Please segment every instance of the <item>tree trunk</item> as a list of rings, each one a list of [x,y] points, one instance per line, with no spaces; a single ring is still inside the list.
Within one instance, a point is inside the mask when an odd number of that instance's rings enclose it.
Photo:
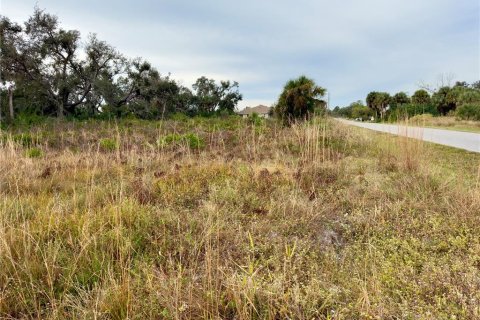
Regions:
[[[60,102],[58,103],[57,116],[58,118],[63,119],[64,115],[64,106],[62,102]]]
[[[164,101],[162,104],[162,120],[164,120],[164,117],[166,109],[166,104]]]
[[[9,100],[9,110],[10,120],[12,121],[14,120],[14,116],[13,99],[13,88],[9,88],[8,90]]]
[[[60,95],[58,103],[58,112],[57,117],[59,118],[63,118],[66,111],[68,111],[68,109],[66,110],[66,106],[67,108],[69,107],[68,104],[69,92],[64,86],[61,90],[60,88]]]

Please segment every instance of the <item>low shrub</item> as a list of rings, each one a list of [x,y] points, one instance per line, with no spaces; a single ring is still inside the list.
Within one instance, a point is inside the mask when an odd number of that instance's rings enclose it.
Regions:
[[[157,141],[157,145],[160,147],[166,147],[170,145],[179,143],[182,139],[182,136],[178,134],[174,133],[170,134],[169,134],[161,138]]]
[[[462,105],[457,108],[456,113],[457,118],[461,119],[462,120],[480,120],[480,105],[478,104],[467,103],[467,104]]]
[[[259,126],[263,124],[263,120],[257,113],[253,113],[249,118],[248,116],[248,122],[253,125],[255,126]]]
[[[234,168],[221,164],[211,164],[207,166],[181,167],[176,171],[166,175],[157,181],[155,185],[155,190],[160,201],[168,205],[178,205],[186,207],[195,207],[202,199],[206,199],[211,188],[215,185],[223,185],[228,178],[232,176],[234,172]]]
[[[17,143],[25,147],[28,147],[33,145],[34,138],[29,134],[23,133],[21,134],[16,134],[12,136],[12,140]]]
[[[200,149],[204,147],[205,145],[204,141],[198,135],[191,133],[184,135],[184,138],[188,145],[190,149]]]
[[[42,152],[39,148],[35,147],[34,147],[27,150],[25,155],[29,158],[37,158],[41,157],[43,153]]]
[[[190,117],[184,113],[180,113],[178,112],[170,115],[169,118],[174,121],[185,122],[186,122],[192,118]]]
[[[412,117],[409,119],[407,120],[412,124],[417,125],[421,125],[430,124],[434,121],[434,117],[432,114],[428,114],[422,114],[416,115]]]
[[[187,145],[191,149],[199,149],[204,148],[205,144],[204,140],[194,133],[190,133],[181,135],[182,134],[172,133],[174,134],[169,134],[161,138],[157,142],[158,146],[161,147],[174,146]]]
[[[417,116],[415,115],[429,114],[434,116],[439,115],[438,111],[435,106],[431,105],[404,104],[404,105],[399,106],[393,110],[390,111],[388,117],[389,121],[396,121]]]
[[[116,140],[108,138],[103,138],[105,139],[101,139],[99,145],[100,143],[100,148],[104,151],[114,151],[117,147],[118,145]]]
[[[47,117],[34,114],[23,113],[19,113],[15,118],[13,124],[15,127],[20,128],[27,129],[35,125],[38,125],[52,120]]]
[[[366,121],[371,119],[372,116],[374,116],[374,111],[368,107],[367,106],[359,105],[354,105],[352,109],[352,113],[351,114],[352,118],[359,119],[363,120],[361,121]]]

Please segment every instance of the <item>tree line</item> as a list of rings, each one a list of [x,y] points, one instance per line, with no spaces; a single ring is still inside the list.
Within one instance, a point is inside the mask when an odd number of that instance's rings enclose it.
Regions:
[[[36,7],[33,13],[23,25],[15,22],[4,16],[0,16],[0,80],[1,88],[0,115],[12,121],[17,114],[81,118],[96,117],[119,117],[131,115],[147,119],[158,119],[173,113],[185,113],[189,115],[208,114],[221,111],[233,112],[238,102],[243,99],[236,81],[217,81],[201,76],[190,89],[171,78],[170,74],[162,75],[147,61],[141,58],[129,59],[106,42],[99,39],[92,33],[83,43],[79,30],[63,30],[57,17]]]
[[[470,84],[464,81],[458,81],[452,86],[442,86],[435,90],[419,89],[411,96],[404,92],[399,92],[393,95],[386,92],[371,91],[366,97],[366,105],[361,101],[356,101],[345,107],[335,107],[332,112],[336,116],[365,120],[373,118],[385,120],[396,120],[400,118],[409,117],[427,113],[436,116],[454,115],[460,119],[473,120],[480,120],[480,81],[475,82]]]

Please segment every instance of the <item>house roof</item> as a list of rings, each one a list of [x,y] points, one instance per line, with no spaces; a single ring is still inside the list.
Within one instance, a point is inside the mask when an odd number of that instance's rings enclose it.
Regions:
[[[238,112],[238,114],[243,115],[250,115],[254,113],[256,113],[260,115],[263,114],[268,114],[270,111],[271,109],[272,108],[264,105],[259,105],[255,107],[247,107],[243,110]]]

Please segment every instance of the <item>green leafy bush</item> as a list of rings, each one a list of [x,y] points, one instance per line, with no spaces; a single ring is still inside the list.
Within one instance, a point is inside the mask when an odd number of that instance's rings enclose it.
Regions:
[[[181,135],[174,133],[173,134],[169,134],[161,138],[157,141],[158,146],[163,147],[164,147],[180,142],[182,137]]]
[[[480,120],[480,104],[467,103],[462,105],[458,107],[456,111],[456,115],[459,119],[466,120]]]
[[[17,128],[20,128],[27,129],[35,125],[38,125],[52,120],[47,117],[38,115],[26,112],[20,112],[22,113],[17,114],[12,124]]]
[[[181,135],[175,133],[173,134],[169,134],[159,139],[157,143],[160,147],[165,147],[169,146],[174,145],[178,146],[186,144],[190,149],[199,149],[204,148],[205,144],[204,140],[197,135],[198,134],[190,133]]]
[[[43,153],[42,152],[39,148],[35,147],[31,148],[26,151],[26,157],[31,158],[36,158],[41,157]]]
[[[106,138],[100,140],[100,148],[104,151],[114,151],[117,147],[118,145],[115,139]]]
[[[437,109],[434,105],[409,103],[399,106],[393,110],[389,111],[388,119],[391,121],[395,121],[399,120],[413,117],[417,115],[430,114],[434,116],[439,115],[439,113]]]
[[[263,119],[256,113],[252,113],[248,118],[248,122],[251,124],[255,126],[259,126],[263,124]]]
[[[171,114],[169,117],[170,119],[175,121],[186,122],[191,119],[190,117],[183,113],[178,112]]]
[[[373,110],[366,106],[360,105],[356,104],[358,105],[353,105],[351,117],[356,119],[358,118],[364,120],[362,121],[370,120],[371,117],[375,115],[374,114]]]
[[[12,140],[17,143],[25,147],[28,147],[33,145],[33,142],[34,140],[32,136],[28,134],[24,133],[20,134],[16,134],[12,136]]]
[[[465,91],[461,93],[458,99],[460,104],[463,104],[480,103],[480,91],[478,90],[465,90]]]
[[[204,147],[205,145],[204,141],[198,135],[191,133],[185,135],[184,138],[191,149],[200,149]]]

